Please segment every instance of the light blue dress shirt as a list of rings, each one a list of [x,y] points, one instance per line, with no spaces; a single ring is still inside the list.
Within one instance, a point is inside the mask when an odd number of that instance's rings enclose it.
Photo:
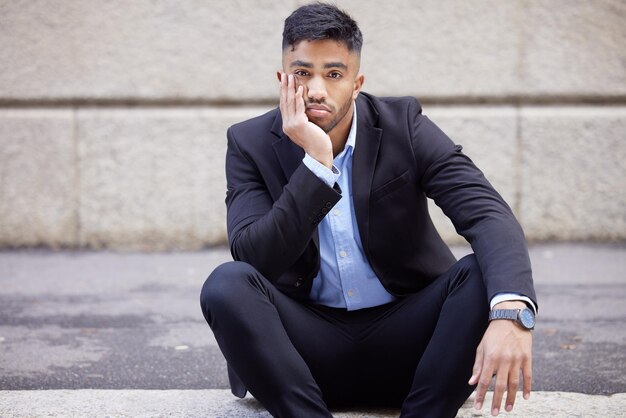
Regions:
[[[312,301],[327,306],[355,310],[384,304],[395,300],[394,296],[387,292],[365,258],[356,220],[352,195],[352,157],[356,142],[356,107],[351,128],[344,150],[334,158],[332,171],[308,155],[305,155],[304,162],[313,172],[330,186],[336,182],[342,190],[342,198],[324,218],[318,226],[320,246],[320,271],[314,279],[310,295]]]
[[[314,279],[310,295],[311,301],[325,306],[355,310],[381,305],[397,299],[385,289],[369,264],[364,254],[356,220],[352,195],[352,156],[356,146],[357,126],[356,102],[355,104],[351,128],[344,149],[334,158],[332,170],[325,166],[306,153],[303,162],[310,170],[331,187],[337,182],[342,191],[342,198],[324,218],[318,226],[320,249],[320,270]],[[529,298],[515,293],[502,293],[495,296],[490,302],[491,307],[500,302],[512,300],[521,300],[530,304],[536,312],[536,308]]]

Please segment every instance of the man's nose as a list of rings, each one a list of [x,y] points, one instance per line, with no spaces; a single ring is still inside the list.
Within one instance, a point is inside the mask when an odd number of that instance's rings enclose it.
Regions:
[[[327,97],[327,93],[324,82],[321,78],[317,77],[313,77],[308,81],[307,86],[307,91],[306,93],[309,100],[316,101],[324,101]]]

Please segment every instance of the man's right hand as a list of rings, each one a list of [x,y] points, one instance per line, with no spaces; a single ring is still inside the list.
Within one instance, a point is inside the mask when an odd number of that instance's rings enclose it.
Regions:
[[[332,168],[333,158],[332,143],[330,138],[320,127],[309,121],[305,113],[304,90],[303,86],[296,86],[295,76],[291,74],[290,75],[280,72],[280,109],[282,117],[283,129],[284,133],[296,144],[302,148],[310,156],[329,168]]]

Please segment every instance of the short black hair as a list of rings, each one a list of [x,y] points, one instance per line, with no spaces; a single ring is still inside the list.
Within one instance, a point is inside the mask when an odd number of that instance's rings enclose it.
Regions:
[[[360,55],[363,41],[362,34],[356,22],[348,14],[337,7],[338,6],[320,2],[303,5],[295,10],[285,21],[282,42],[282,46],[283,50],[289,47],[293,47],[301,41],[305,40],[309,41],[329,39],[344,43],[350,52],[355,52]]]

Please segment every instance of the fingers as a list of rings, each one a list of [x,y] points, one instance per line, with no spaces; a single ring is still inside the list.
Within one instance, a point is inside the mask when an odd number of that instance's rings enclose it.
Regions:
[[[532,383],[532,359],[528,358],[522,365],[523,383],[523,396],[525,400],[528,400],[530,396]]]
[[[279,105],[283,123],[283,131],[288,134],[293,129],[295,111],[294,98],[295,94],[294,87],[293,75],[288,75],[282,72],[280,74],[280,105]]]
[[[298,85],[297,88],[295,95],[295,110],[296,114],[304,114],[305,112],[305,105],[303,97],[303,93],[304,89],[301,85]]]
[[[302,86],[297,84],[295,76],[292,74],[281,73],[280,74],[280,81],[279,85],[280,91],[280,109],[284,119],[288,120],[291,118],[305,113],[305,106],[303,97],[304,89]]]
[[[479,345],[476,352],[475,361],[473,366],[473,370],[472,375],[469,380],[468,383],[470,385],[475,385],[477,382],[480,375],[481,369],[482,368],[483,352],[482,345]]]
[[[279,90],[280,88],[280,110],[283,117],[286,115],[287,111],[287,77],[285,73],[281,72],[280,75]]]
[[[506,371],[498,371],[494,388],[492,403],[491,408],[491,412],[493,416],[498,416],[504,393],[507,389],[508,379],[508,370]]]
[[[497,415],[500,411],[501,403],[505,390],[507,393],[505,404],[505,408],[506,412],[511,412],[515,404],[516,397],[520,380],[520,364],[516,364],[510,368],[506,367],[498,371],[495,384],[492,405],[492,415]],[[526,378],[524,375],[524,383],[526,386]],[[524,399],[529,399],[525,395]],[[529,388],[528,395],[530,392]]]
[[[519,366],[515,367],[509,372],[508,381],[507,395],[505,403],[505,410],[510,413],[514,406],[517,392],[519,383]]]
[[[476,352],[475,361],[473,367],[473,373],[468,383],[471,385],[477,385],[476,390],[476,394],[474,404],[475,409],[479,410],[482,408],[485,396],[491,380],[490,373],[488,379],[483,379],[482,385],[479,379],[481,378],[483,369],[484,359],[484,352],[482,342],[478,347]]]
[[[287,75],[287,111],[289,112],[289,116],[293,116],[295,109],[295,89],[294,84],[295,86],[294,78],[292,74]]]
[[[474,405],[475,409],[482,409],[487,391],[496,372],[491,412],[494,416],[499,414],[505,392],[507,392],[504,408],[509,413],[514,406],[519,385],[520,375],[520,368],[522,375],[524,400],[530,396],[532,377],[532,334],[525,330],[518,329],[515,324],[501,321],[494,321],[489,326],[477,350],[472,375],[468,383],[477,384]]]
[[[474,407],[479,410],[482,409],[486,394],[491,382],[494,371],[493,367],[488,364],[483,364],[481,373],[478,379],[475,398]]]
[[[509,400],[512,395],[514,399],[519,380],[515,380],[515,384],[512,379],[519,379],[519,370],[513,377],[510,372],[509,363],[498,357],[494,358],[493,355],[485,355],[481,345],[477,350],[475,362],[473,368],[473,374],[469,381],[470,384],[477,384],[474,404],[474,408],[480,410],[484,403],[486,395],[495,374],[495,382],[491,407],[491,413],[495,416],[499,414],[505,391],[508,393],[506,406],[513,405],[513,401]],[[514,390],[510,389],[514,386]]]

